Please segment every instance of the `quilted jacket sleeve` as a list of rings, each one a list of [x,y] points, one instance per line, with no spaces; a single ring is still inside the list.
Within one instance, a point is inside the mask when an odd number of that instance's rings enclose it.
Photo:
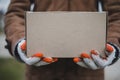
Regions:
[[[107,41],[110,42],[114,43],[118,45],[120,48],[120,0],[102,0],[103,2],[103,9],[106,11],[108,11],[108,26],[107,31],[108,29],[107,33],[108,37],[107,35]]]
[[[5,16],[5,32],[6,36],[7,46],[6,46],[12,55],[12,52],[15,46],[15,43],[20,39],[24,37],[25,37],[25,18],[24,20],[25,16],[25,11],[29,11],[30,9],[30,3],[31,5],[30,0],[11,0],[11,2],[9,6],[8,10]]]

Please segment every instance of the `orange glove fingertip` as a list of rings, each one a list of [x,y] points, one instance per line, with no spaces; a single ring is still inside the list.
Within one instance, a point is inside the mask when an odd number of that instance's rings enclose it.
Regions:
[[[80,58],[76,57],[72,60],[76,63],[80,61]]]
[[[53,61],[53,59],[51,58],[43,58],[43,61],[48,63],[52,63]]]
[[[91,54],[98,55],[98,54],[95,50],[91,50]]]
[[[22,51],[25,51],[26,49],[26,42],[24,42],[21,46]]]
[[[106,49],[108,52],[112,52],[114,50],[113,47],[108,44],[106,45]]]
[[[89,54],[85,53],[81,53],[80,57],[81,56],[83,58],[89,58],[90,59],[91,58]]]
[[[43,56],[43,54],[41,53],[36,53],[31,57],[37,57],[42,58]]]

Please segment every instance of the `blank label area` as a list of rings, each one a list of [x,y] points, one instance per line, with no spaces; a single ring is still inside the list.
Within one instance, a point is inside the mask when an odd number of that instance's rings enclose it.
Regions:
[[[79,56],[81,52],[86,52],[89,54],[92,49],[95,49],[101,52],[105,49],[106,37],[106,13],[104,12],[100,13],[96,12],[27,12],[26,15],[27,36],[27,55],[30,56],[34,54],[34,53],[41,52],[43,53],[45,57],[58,57],[62,58],[77,57]]]

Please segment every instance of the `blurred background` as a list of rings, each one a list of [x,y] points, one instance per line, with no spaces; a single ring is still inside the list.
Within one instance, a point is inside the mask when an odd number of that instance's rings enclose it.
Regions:
[[[8,6],[10,2],[10,0],[0,0],[0,80],[24,80],[25,78],[25,65],[18,62],[12,57],[11,56],[8,52],[4,47],[6,45],[5,38],[4,29],[3,31],[4,25],[4,14],[6,13]],[[105,80],[120,80],[120,59],[117,63],[111,66],[106,68],[105,71]]]
[[[25,66],[22,64],[13,59],[13,57],[11,57],[11,56],[8,52],[4,47],[6,45],[4,32],[3,27],[4,29],[4,14],[6,13],[8,6],[10,2],[10,0],[0,0],[0,80],[26,80],[24,79],[25,77]]]

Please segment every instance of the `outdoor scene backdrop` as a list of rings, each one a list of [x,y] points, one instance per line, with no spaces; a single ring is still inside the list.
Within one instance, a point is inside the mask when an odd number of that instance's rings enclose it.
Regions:
[[[20,63],[17,61],[12,57],[11,56],[8,52],[4,47],[6,45],[5,38],[4,29],[3,31],[4,25],[4,21],[3,23],[4,18],[4,14],[6,13],[8,6],[10,2],[10,0],[0,0],[0,80],[24,80],[25,76],[25,65]],[[109,67],[105,68],[105,80],[120,80],[120,59],[117,63]]]

